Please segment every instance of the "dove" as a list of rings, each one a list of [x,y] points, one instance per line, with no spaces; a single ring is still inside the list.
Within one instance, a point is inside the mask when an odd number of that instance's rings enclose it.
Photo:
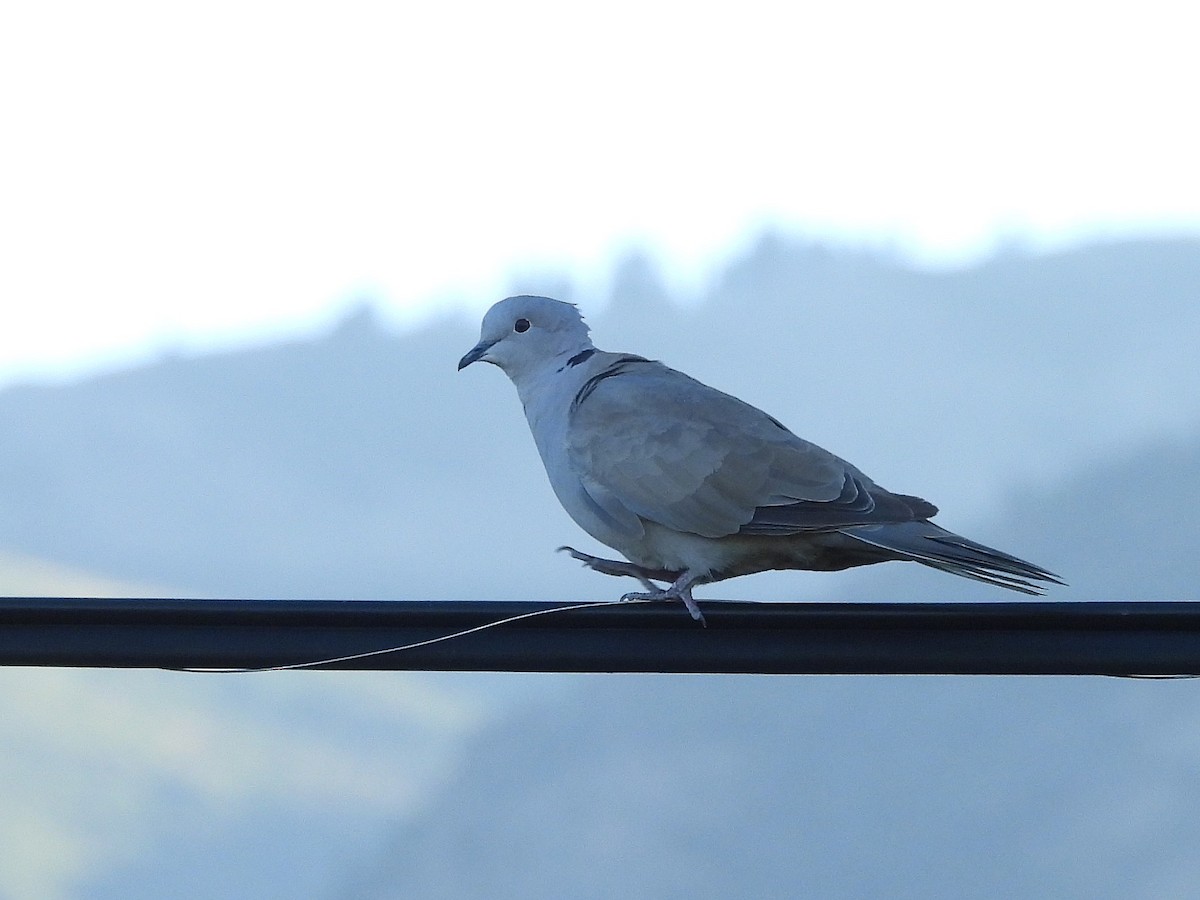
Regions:
[[[847,461],[796,435],[769,414],[652,359],[596,349],[580,311],[571,303],[524,294],[499,301],[483,317],[480,341],[459,360],[459,371],[478,361],[498,366],[514,384],[553,491],[570,517],[593,538],[625,557],[624,561],[591,556],[569,547],[559,548],[598,573],[636,578],[646,590],[624,594],[623,600],[681,600],[696,621],[705,622],[691,591],[697,586],[769,570],[834,571],[887,561],[913,561],[947,572],[1036,596],[1050,583],[1063,584],[1057,575],[1032,563],[960,536],[929,521],[939,510],[923,498],[887,491]]]

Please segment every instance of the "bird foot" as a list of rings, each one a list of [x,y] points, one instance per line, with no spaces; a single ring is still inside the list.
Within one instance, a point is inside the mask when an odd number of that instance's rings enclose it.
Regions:
[[[557,547],[559,552],[566,552],[573,558],[581,562],[587,567],[603,574],[618,576],[627,576],[637,578],[648,592],[660,592],[651,579],[667,582],[673,582],[678,578],[680,573],[646,568],[630,562],[606,559],[588,555],[568,546]]]
[[[677,600],[682,601],[693,619],[699,622],[706,627],[706,621],[701,611],[692,596],[691,589],[696,579],[687,573],[683,573],[672,585],[665,589],[645,592],[631,592],[622,596],[622,601],[644,600],[649,601],[668,601]]]
[[[621,597],[622,601],[644,600],[651,601],[665,601],[678,600],[683,602],[693,619],[706,626],[704,617],[691,594],[692,586],[701,578],[688,572],[678,572],[642,567],[630,562],[606,559],[588,555],[568,546],[561,546],[558,551],[567,553],[587,567],[604,574],[616,576],[627,576],[637,578],[645,588],[646,592],[630,592]],[[669,588],[660,589],[653,581],[670,582]]]

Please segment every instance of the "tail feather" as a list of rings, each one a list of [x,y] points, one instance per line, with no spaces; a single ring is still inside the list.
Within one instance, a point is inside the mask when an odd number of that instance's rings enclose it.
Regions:
[[[1057,575],[1037,565],[950,532],[927,521],[883,525],[839,529],[842,534],[862,542],[897,554],[901,557],[953,574],[1036,596],[1044,594],[1046,585],[1038,582],[1065,584]]]

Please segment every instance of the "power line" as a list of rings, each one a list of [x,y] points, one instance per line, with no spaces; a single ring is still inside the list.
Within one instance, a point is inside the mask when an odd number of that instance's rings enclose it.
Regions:
[[[0,665],[153,668],[267,668],[336,660],[313,668],[399,670],[570,672],[653,672],[817,674],[1033,674],[1187,675],[1200,672],[1200,602],[790,603],[701,602],[708,624],[702,628],[677,604],[647,603],[563,604],[531,602],[183,599],[0,598]]]

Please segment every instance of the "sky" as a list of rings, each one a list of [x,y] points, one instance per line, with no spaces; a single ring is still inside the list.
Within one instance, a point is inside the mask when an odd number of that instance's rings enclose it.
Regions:
[[[751,1],[708,8],[657,0],[589,5],[552,2],[290,4],[244,0],[198,4],[65,2],[9,5],[0,16],[0,311],[0,380],[68,376],[170,350],[215,347],[323,326],[366,298],[403,323],[451,306],[478,314],[512,284],[515,273],[552,269],[569,273],[586,295],[599,295],[613,260],[637,246],[650,251],[677,290],[693,290],[766,226],[830,241],[885,247],[926,266],[967,265],[1003,242],[1046,248],[1106,235],[1200,233],[1200,131],[1194,111],[1196,14],[1179,2],[1097,5],[1070,2],[789,4]]]

